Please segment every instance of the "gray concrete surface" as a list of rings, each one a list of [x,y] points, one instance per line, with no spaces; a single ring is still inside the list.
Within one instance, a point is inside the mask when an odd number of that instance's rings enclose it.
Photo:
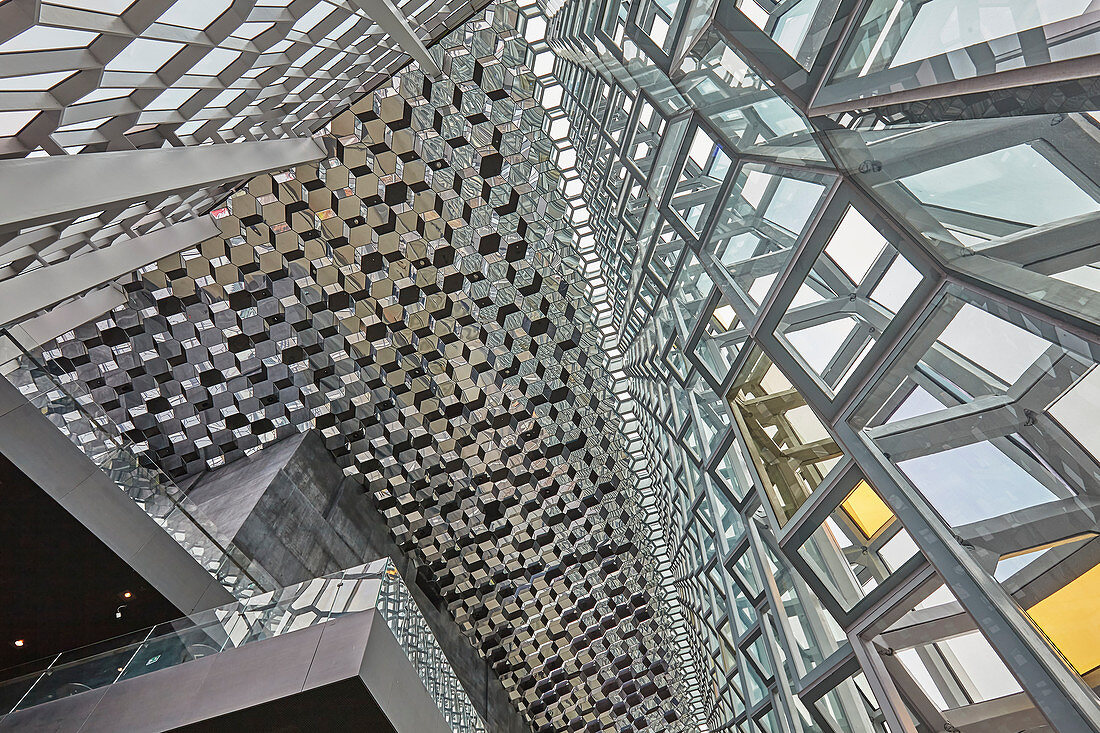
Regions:
[[[249,457],[192,478],[185,487],[204,515],[218,525],[221,540],[232,541],[282,586],[318,577],[382,557],[392,558],[414,598],[491,733],[528,733],[531,729],[511,703],[497,676],[459,629],[449,611],[429,598],[416,582],[420,570],[415,562],[396,545],[391,532],[360,487],[347,479],[315,432],[291,437]]]

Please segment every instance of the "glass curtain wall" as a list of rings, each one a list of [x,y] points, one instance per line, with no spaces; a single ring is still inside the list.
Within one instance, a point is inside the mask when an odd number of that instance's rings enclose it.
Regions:
[[[1084,109],[1033,115],[1022,90],[1070,74],[1067,62],[1095,54],[1098,3],[967,0],[640,2],[633,0],[576,0],[544,5],[554,62],[539,81],[543,102],[558,103],[573,126],[565,141],[582,174],[602,253],[601,276],[611,292],[605,338],[624,354],[624,396],[639,431],[680,605],[700,730],[765,731],[1100,730],[1100,637],[1093,619],[1100,578],[1100,532],[1092,499],[1100,486],[1100,436],[1091,417],[1100,403],[1100,304],[1094,224],[1100,205],[1100,118]],[[971,105],[941,119],[922,119],[895,95],[922,89],[928,98],[956,93],[947,85],[969,79],[978,91],[1004,86],[998,111]],[[1062,106],[1086,103],[1062,90]]]

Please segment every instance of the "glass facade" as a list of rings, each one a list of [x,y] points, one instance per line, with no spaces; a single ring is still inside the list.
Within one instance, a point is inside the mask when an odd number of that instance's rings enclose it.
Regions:
[[[1100,139],[1090,102],[1037,111],[1025,98],[1055,88],[1019,71],[1093,53],[1093,5],[998,2],[739,2],[679,3],[658,40],[635,2],[574,2],[548,9],[555,67],[542,83],[569,114],[573,158],[585,182],[583,205],[630,196],[632,221],[608,207],[594,246],[603,256],[608,339],[625,353],[618,389],[647,457],[645,480],[652,482],[698,676],[692,681],[702,729],[756,731],[1092,730],[1097,724],[1096,640],[1091,628],[1097,525],[1088,509],[1099,478],[1090,411],[1098,318],[1090,227],[1099,199],[1093,167]],[[620,99],[623,115],[642,105],[648,121],[662,99],[660,145],[646,156],[672,161],[664,177],[636,169],[632,145],[606,136],[597,97]],[[979,78],[963,97],[950,83]]]
[[[377,503],[402,546],[430,571],[440,596],[537,730],[783,733],[1100,730],[1100,528],[1096,511],[1100,488],[1100,244],[1100,77],[1095,70],[1100,6],[1088,0],[522,0],[497,3],[432,48],[445,76],[431,79],[414,64],[316,129],[333,153],[320,164],[251,179],[213,212],[222,235],[135,274],[126,305],[41,346],[25,394],[59,385],[92,397],[136,448],[183,477],[313,428]],[[0,47],[101,43],[68,30],[50,40],[19,36]],[[120,72],[172,49],[137,46],[110,63]],[[82,445],[85,418],[58,418]]]

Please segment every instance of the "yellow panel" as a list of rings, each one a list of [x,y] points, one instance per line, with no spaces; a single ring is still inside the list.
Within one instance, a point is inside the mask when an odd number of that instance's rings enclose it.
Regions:
[[[1012,558],[1051,548],[1091,539],[1099,535],[1095,532],[1086,532],[1081,534],[1031,547],[1002,555],[1000,559]]]
[[[1100,624],[1097,619],[1097,600],[1100,596],[1100,566],[1095,566],[1082,575],[1032,607],[1027,613],[1074,668],[1082,675],[1100,665]]]
[[[713,316],[723,330],[730,330],[737,320],[736,314],[734,310],[730,305],[723,303],[714,309]]]
[[[842,503],[841,507],[866,537],[870,538],[894,519],[894,515],[890,509],[869,484],[864,479],[858,484]]]

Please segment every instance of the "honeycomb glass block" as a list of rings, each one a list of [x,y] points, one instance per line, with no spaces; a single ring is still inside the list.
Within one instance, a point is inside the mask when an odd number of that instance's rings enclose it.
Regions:
[[[679,730],[677,662],[642,507],[577,245],[537,100],[512,5],[502,2],[482,12],[438,44],[446,78],[429,80],[414,64],[359,99],[329,124],[331,159],[255,178],[237,191],[217,216],[221,235],[139,272],[126,287],[129,303],[35,353],[53,372],[95,391],[108,418],[170,474],[179,479],[225,464],[302,431],[316,430],[345,473],[361,483],[364,498],[384,516],[398,543],[421,566],[426,589],[451,613],[537,731],[584,730]]]

